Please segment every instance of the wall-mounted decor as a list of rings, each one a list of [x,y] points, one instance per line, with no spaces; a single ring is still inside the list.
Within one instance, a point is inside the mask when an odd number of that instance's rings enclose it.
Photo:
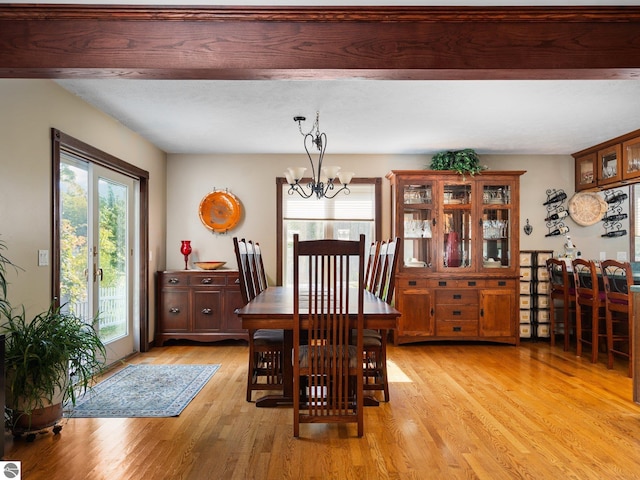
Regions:
[[[564,203],[567,197],[566,193],[561,189],[549,189],[546,191],[547,199],[543,204],[546,208],[547,212],[545,220],[548,231],[545,235],[546,237],[563,235],[569,232],[569,227],[565,225],[564,220],[569,214],[568,210],[565,208]]]
[[[585,226],[590,226],[600,221],[607,211],[607,204],[600,195],[594,192],[578,192],[569,200],[568,205],[569,215],[578,225]]]
[[[617,237],[626,235],[627,231],[623,229],[621,221],[627,218],[627,214],[623,212],[622,204],[628,197],[628,195],[620,190],[612,190],[605,192],[605,202],[608,207],[606,214],[602,219],[605,232],[601,237]]]
[[[215,190],[206,195],[202,200],[199,207],[199,216],[204,225],[214,233],[226,233],[237,225],[241,217],[242,211],[241,203],[237,197],[225,189],[224,191],[220,190]]]

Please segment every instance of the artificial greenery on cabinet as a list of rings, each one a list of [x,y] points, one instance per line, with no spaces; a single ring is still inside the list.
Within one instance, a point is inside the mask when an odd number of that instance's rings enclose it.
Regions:
[[[463,175],[467,174],[474,175],[479,173],[487,168],[487,167],[480,164],[480,160],[478,154],[472,149],[464,149],[462,150],[454,150],[438,152],[432,158],[430,166],[431,170],[451,170]]]

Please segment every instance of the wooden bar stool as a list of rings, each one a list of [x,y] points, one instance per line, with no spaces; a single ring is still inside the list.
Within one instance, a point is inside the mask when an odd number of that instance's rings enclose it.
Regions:
[[[606,296],[606,329],[607,333],[608,369],[613,368],[615,354],[629,359],[628,377],[632,377],[633,367],[631,340],[633,321],[631,314],[633,297],[630,293],[630,288],[633,284],[633,276],[630,263],[613,260],[606,260],[601,262],[601,269],[604,280]]]
[[[569,274],[566,263],[558,259],[551,258],[546,261],[547,270],[549,274],[550,288],[550,297],[551,303],[550,308],[551,346],[555,346],[556,335],[558,334],[558,323],[562,324],[564,351],[568,351],[570,344],[570,338],[574,323],[573,319],[575,315],[576,307],[576,294],[573,276]],[[556,317],[557,301],[561,301],[563,314],[560,323]]]
[[[591,345],[591,362],[596,363],[598,359],[600,341],[606,342],[605,321],[605,291],[600,287],[596,264],[592,260],[575,259],[572,263],[576,294],[576,328],[577,356],[582,356],[582,345]],[[589,316],[585,316],[583,310],[587,309]]]

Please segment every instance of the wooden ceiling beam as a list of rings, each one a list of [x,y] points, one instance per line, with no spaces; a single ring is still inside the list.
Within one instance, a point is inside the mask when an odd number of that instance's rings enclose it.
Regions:
[[[0,78],[83,78],[226,79],[399,79],[640,79],[640,7],[335,7],[173,7],[14,4],[0,6]]]

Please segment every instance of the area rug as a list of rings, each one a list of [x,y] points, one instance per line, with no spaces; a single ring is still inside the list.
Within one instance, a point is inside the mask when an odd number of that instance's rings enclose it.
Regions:
[[[129,365],[98,384],[77,400],[75,407],[69,408],[64,416],[76,418],[170,417],[178,416],[221,366],[216,364],[208,365],[177,365]]]

